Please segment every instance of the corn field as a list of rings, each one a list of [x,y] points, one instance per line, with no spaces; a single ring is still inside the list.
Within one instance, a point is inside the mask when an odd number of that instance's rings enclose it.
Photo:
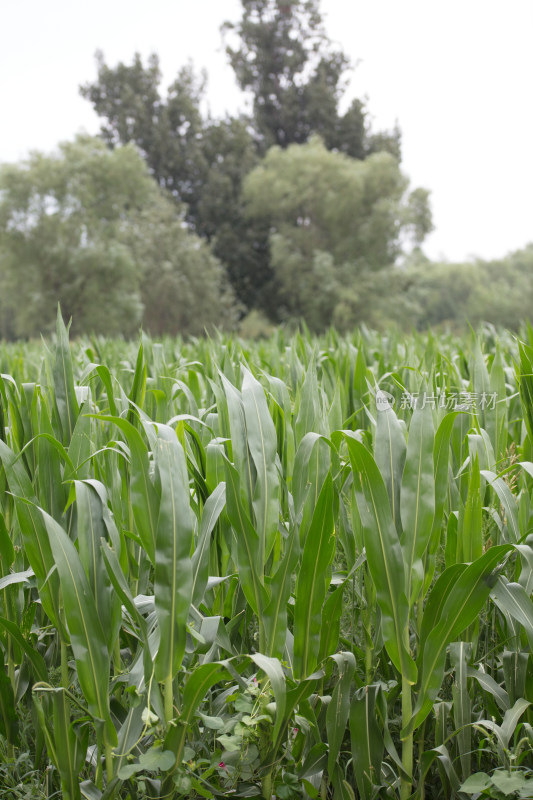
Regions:
[[[126,798],[402,798],[533,797],[533,330],[519,340],[488,328],[467,338],[382,336],[364,330],[344,339],[332,331],[321,339],[278,331],[271,340],[250,344],[231,338],[131,343],[96,338],[71,343],[60,315],[54,342],[0,345],[0,682],[0,797],[62,797],[66,800]]]

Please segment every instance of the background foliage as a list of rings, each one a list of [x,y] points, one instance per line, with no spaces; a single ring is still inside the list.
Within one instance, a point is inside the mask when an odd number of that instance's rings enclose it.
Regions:
[[[60,315],[53,341],[0,345],[0,777],[8,797],[62,796],[70,799],[276,797],[288,800],[400,798],[531,798],[533,738],[533,505],[533,332],[524,330],[524,342],[489,328],[467,338],[326,334],[320,338],[277,331],[273,338],[253,345],[222,336],[190,342],[142,337],[141,344],[97,336],[79,339],[71,349]]]
[[[57,301],[73,320],[73,334],[89,331],[133,335],[139,323],[152,334],[199,334],[213,326],[232,328],[253,311],[244,331],[282,322],[321,331],[334,322],[341,330],[363,323],[374,326],[423,329],[436,325],[458,328],[484,320],[514,328],[529,317],[533,288],[529,278],[530,248],[492,262],[473,261],[465,264],[429,264],[421,248],[433,225],[427,188],[411,187],[401,169],[401,131],[373,131],[366,102],[356,98],[346,107],[344,96],[351,64],[328,37],[317,0],[243,0],[241,21],[223,26],[222,37],[237,82],[250,104],[250,112],[215,120],[206,110],[207,75],[185,64],[167,89],[161,88],[162,74],[156,53],[145,62],[136,53],[129,64],[108,65],[102,52],[96,57],[97,77],[79,89],[102,120],[99,141],[83,136],[48,155],[35,153],[19,165],[7,165],[0,170],[0,333],[4,338],[31,337],[52,329]]]
[[[130,145],[110,151],[99,139],[80,137],[75,142],[63,144],[54,156],[32,155],[25,164],[4,166],[0,174],[1,195],[0,202],[0,276],[2,320],[0,332],[4,337],[37,336],[54,325],[54,305],[60,300],[67,313],[76,319],[72,333],[90,331],[131,336],[141,323],[153,333],[182,330],[201,334],[209,325],[228,326],[234,321],[231,292],[225,274],[205,243],[185,228],[175,204],[159,190],[135,148]]]

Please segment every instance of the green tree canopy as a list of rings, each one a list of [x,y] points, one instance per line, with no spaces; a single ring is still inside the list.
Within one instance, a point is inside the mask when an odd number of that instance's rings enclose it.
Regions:
[[[188,332],[186,321],[195,318],[195,325],[215,323],[224,326],[229,305],[219,303],[219,296],[225,295],[224,276],[219,264],[197,237],[186,231],[176,205],[163,197],[135,147],[131,145],[110,150],[100,139],[82,136],[71,142],[62,144],[53,156],[34,153],[24,163],[3,166],[0,171],[0,245],[1,333],[5,336],[34,336],[53,327],[58,300],[66,317],[73,317],[73,334],[91,330],[111,334],[133,335],[151,307],[143,292],[146,285],[153,291],[156,281],[153,273],[159,263],[159,239],[163,225],[168,226],[172,240],[172,258],[165,261],[165,268],[180,285],[204,280],[202,301],[194,307],[195,291],[172,297],[172,311],[165,317],[172,331]],[[143,240],[142,258],[133,243]],[[162,307],[170,302],[169,295],[162,293]],[[145,281],[151,269],[150,281]]]
[[[267,223],[244,216],[242,182],[271,144],[305,143],[311,134],[320,134],[327,147],[362,160],[377,151],[388,151],[400,158],[400,131],[371,133],[364,103],[356,99],[344,114],[339,113],[339,101],[345,88],[349,63],[345,55],[328,40],[319,11],[318,0],[242,0],[243,14],[240,24],[224,26],[229,57],[241,89],[253,94],[253,114],[251,119],[243,115],[215,120],[200,111],[206,83],[205,73],[196,74],[190,64],[182,68],[166,92],[161,90],[161,72],[157,55],[152,55],[145,64],[137,53],[130,64],[121,63],[109,68],[101,52],[97,54],[97,79],[79,89],[102,119],[101,136],[111,148],[133,142],[137,145],[157,183],[186,207],[185,218],[190,227],[212,245],[213,251],[226,267],[235,295],[245,308],[259,307],[273,318],[278,318],[279,300],[275,275],[270,257],[270,243]]]
[[[238,311],[225,269],[206,242],[184,228],[183,219],[178,216],[174,204],[159,193],[153,200],[137,213],[125,232],[123,238],[140,270],[140,293],[143,304],[143,329],[154,335],[187,333],[201,336],[205,331],[216,327],[220,329],[231,327],[237,322]]]
[[[241,0],[243,14],[239,24],[226,23],[223,27],[228,42],[226,50],[240,88],[253,96],[254,125],[264,150],[273,145],[285,147],[292,143],[304,144],[312,134],[319,134],[329,149],[336,149],[355,158],[363,158],[379,150],[386,150],[400,158],[400,130],[373,135],[369,129],[365,104],[356,98],[345,113],[339,113],[339,102],[346,87],[346,77],[350,64],[347,56],[328,39],[319,8],[319,0]]]
[[[284,150],[278,147],[271,148],[263,161],[247,178],[244,189],[247,212],[252,219],[268,220],[271,230],[272,263],[281,301],[287,317],[303,317],[313,329],[317,330],[335,321],[350,325],[359,320],[367,300],[366,287],[373,273],[394,265],[410,232],[416,244],[431,227],[427,197],[419,189],[414,198],[408,194],[408,180],[401,172],[395,159],[388,153],[375,154],[363,161],[354,160],[343,154],[329,152],[318,137],[303,145],[292,145]]]
[[[102,52],[98,51],[96,57],[98,72],[97,82],[80,87],[81,95],[91,102],[97,114],[102,118],[101,135],[105,142],[112,147],[134,142],[148,164],[151,173],[160,186],[168,190],[180,202],[187,204],[190,221],[194,224],[200,188],[206,178],[209,167],[202,149],[202,142],[205,124],[199,106],[205,87],[206,74],[196,75],[191,65],[183,67],[169,88],[166,98],[160,94],[161,72],[157,55],[151,54],[145,67],[139,54],[135,54],[132,65],[127,65],[121,62],[114,68],[107,67]]]
[[[421,330],[437,326],[462,329],[468,324],[475,326],[485,322],[515,330],[526,320],[530,318],[533,301],[533,244],[499,259],[493,260],[479,260],[463,263],[432,263],[426,260],[415,261],[396,273],[393,282],[389,282],[386,290],[390,312],[389,317],[403,327],[411,326]]]
[[[265,288],[271,278],[269,265],[268,236],[260,225],[253,227],[243,218],[241,192],[243,177],[259,162],[259,153],[248,119],[242,117],[214,120],[201,114],[200,105],[205,89],[205,75],[196,75],[191,65],[182,68],[166,93],[161,91],[161,74],[158,57],[152,54],[145,66],[137,53],[131,65],[120,63],[112,69],[106,65],[102,53],[97,53],[98,76],[96,82],[80,87],[81,94],[91,102],[96,112],[102,119],[101,136],[110,147],[132,143],[136,144],[157,183],[172,195],[179,205],[185,204],[185,219],[193,230],[212,244],[215,255],[223,261],[238,299],[247,307],[268,304]]]

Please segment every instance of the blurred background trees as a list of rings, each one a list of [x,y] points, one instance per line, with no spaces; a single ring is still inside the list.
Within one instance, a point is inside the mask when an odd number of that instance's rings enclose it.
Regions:
[[[302,318],[315,331],[336,323],[337,308],[341,303],[345,320],[349,301],[353,309],[353,320],[360,316],[361,287],[372,283],[373,274],[395,263],[401,252],[401,236],[412,226],[413,206],[407,193],[407,182],[393,156],[384,152],[374,154],[363,161],[353,159],[342,153],[328,151],[319,137],[313,137],[307,144],[290,146],[284,150],[276,146],[270,149],[263,160],[246,178],[243,194],[246,212],[251,220],[267,220],[270,227],[271,262],[277,288],[281,314],[285,319]],[[422,229],[427,222],[423,213],[416,229]]]
[[[253,115],[214,120],[200,111],[205,88],[205,75],[195,75],[191,64],[183,68],[166,93],[160,91],[161,74],[156,54],[144,66],[138,54],[130,65],[107,66],[101,53],[97,55],[98,79],[80,89],[102,119],[101,135],[110,147],[131,143],[136,144],[157,183],[187,208],[186,221],[196,233],[206,239],[226,269],[235,294],[244,309],[258,308],[274,320],[285,318],[285,309],[280,316],[279,276],[271,257],[271,220],[268,214],[247,215],[242,190],[245,177],[258,165],[271,146],[304,145],[312,135],[320,135],[326,147],[360,160],[379,150],[391,152],[398,161],[400,154],[400,131],[371,134],[364,103],[356,99],[344,114],[338,112],[349,64],[345,55],[333,47],[325,32],[317,1],[307,2],[299,0],[242,0],[243,16],[237,25],[224,24],[223,30],[228,56],[241,90],[252,94]],[[312,270],[313,257],[307,264]]]
[[[364,102],[356,98],[344,113],[339,112],[339,104],[345,91],[350,64],[347,56],[330,41],[325,30],[317,0],[241,0],[244,14],[237,25],[226,23],[223,27],[227,42],[227,53],[239,86],[243,91],[251,93],[253,100],[253,125],[264,154],[271,145],[286,147],[292,144],[304,144],[313,135],[319,135],[329,150],[334,149],[361,160],[374,152],[386,150],[400,160],[400,130],[371,134]]]
[[[530,248],[492,264],[430,265],[421,248],[432,224],[428,190],[410,187],[401,169],[401,131],[372,131],[366,104],[360,98],[342,106],[350,65],[345,55],[327,37],[317,0],[243,0],[241,21],[223,26],[225,48],[239,86],[250,101],[250,112],[215,120],[204,110],[207,76],[186,64],[165,91],[156,53],[145,62],[137,53],[130,64],[107,65],[103,53],[96,54],[97,78],[79,89],[101,119],[100,138],[80,137],[51,155],[34,154],[21,164],[0,169],[0,336],[33,336],[53,325],[57,301],[73,320],[73,333],[92,330],[132,335],[141,323],[150,333],[201,333],[210,326],[231,327],[252,311],[275,323],[304,321],[316,332],[331,324],[347,329],[359,323],[423,327],[483,319],[515,326],[533,300],[528,271],[533,257]]]
[[[185,227],[177,205],[159,190],[133,144],[111,150],[100,139],[85,136],[60,146],[57,153],[47,156],[37,153],[21,164],[4,166],[0,171],[0,280],[2,337],[35,336],[54,328],[54,309],[59,301],[66,316],[73,319],[72,333],[89,332],[134,335],[141,323],[148,332],[163,333],[162,320],[168,332],[201,333],[208,326],[229,327],[234,323],[234,303],[223,269],[204,242]]]

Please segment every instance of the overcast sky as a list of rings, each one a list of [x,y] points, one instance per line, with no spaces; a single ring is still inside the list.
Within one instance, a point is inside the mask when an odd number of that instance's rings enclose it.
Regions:
[[[346,99],[366,96],[375,129],[391,128],[397,120],[403,135],[403,168],[413,185],[430,188],[436,229],[424,247],[430,257],[462,260],[471,257],[498,258],[533,241],[533,0],[396,0],[322,0],[321,7],[330,39],[338,42],[356,65]],[[88,102],[79,97],[78,85],[96,78],[94,52],[103,49],[107,63],[130,62],[134,52],[159,54],[166,88],[182,65],[191,59],[198,69],[205,67],[209,74],[208,103],[214,116],[244,108],[244,102],[223,53],[219,28],[225,20],[238,21],[241,7],[239,0],[54,0],[0,0],[0,161],[17,161],[33,149],[49,151],[81,130],[96,133],[100,125]]]

